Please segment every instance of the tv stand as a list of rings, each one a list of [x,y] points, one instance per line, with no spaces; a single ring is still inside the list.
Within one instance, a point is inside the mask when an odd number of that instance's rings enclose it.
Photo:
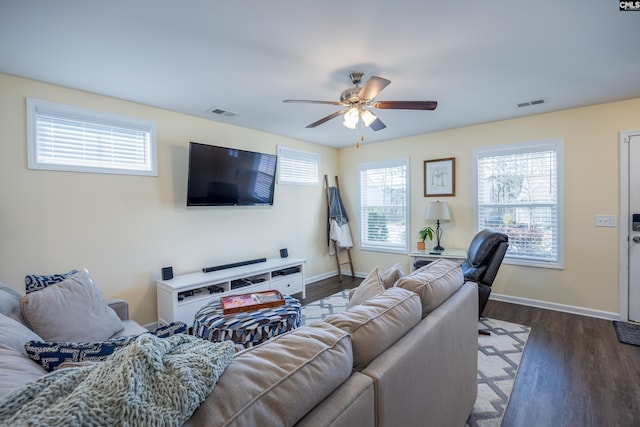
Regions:
[[[256,263],[246,264],[234,267],[216,270],[209,272],[201,272],[175,276],[172,280],[157,280],[157,299],[158,321],[159,326],[178,321],[185,322],[189,328],[193,325],[195,313],[201,308],[209,303],[227,295],[269,290],[278,290],[284,295],[302,294],[302,298],[306,298],[306,292],[304,280],[304,270],[305,260],[296,258],[275,258]]]

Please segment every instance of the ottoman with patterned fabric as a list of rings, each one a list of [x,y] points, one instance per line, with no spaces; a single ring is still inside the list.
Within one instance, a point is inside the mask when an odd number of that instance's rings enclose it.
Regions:
[[[247,348],[251,347],[278,335],[296,328],[301,324],[301,305],[298,300],[289,296],[284,296],[285,304],[281,306],[224,315],[220,301],[211,302],[196,313],[193,328],[193,335],[213,341],[218,341],[230,340]]]

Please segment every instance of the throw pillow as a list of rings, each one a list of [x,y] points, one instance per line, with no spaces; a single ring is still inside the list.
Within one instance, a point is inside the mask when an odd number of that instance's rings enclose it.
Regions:
[[[34,274],[25,276],[25,283],[26,293],[29,293],[43,289],[49,286],[61,282],[79,271],[74,269],[67,273],[48,275],[36,275]]]
[[[0,344],[10,347],[24,354],[24,343],[31,340],[41,340],[43,339],[24,325],[13,319],[4,315],[0,314]]]
[[[347,305],[347,309],[356,305],[362,304],[371,298],[382,293],[385,289],[377,267],[371,271],[368,275],[353,292]]]
[[[383,273],[381,277],[383,284],[386,289],[393,287],[397,280],[405,276],[402,267],[399,263],[396,263]]]
[[[46,341],[53,342],[62,342],[81,341],[85,342],[106,340],[123,329],[122,322],[113,309],[108,306],[105,300],[86,270],[82,270],[59,283],[36,292],[30,293],[21,298],[21,308],[26,324]]]
[[[46,371],[28,358],[23,351],[18,351],[10,347],[0,344],[0,400],[10,393],[20,388],[30,382],[36,380],[46,374]]]
[[[396,282],[395,286],[413,291],[419,295],[422,303],[422,317],[425,317],[458,290],[463,285],[464,280],[461,268],[457,263],[446,259],[439,259],[401,278]]]
[[[52,371],[58,368],[61,364],[66,363],[97,362],[103,361],[110,355],[128,345],[137,339],[141,335],[124,337],[97,342],[52,342],[30,341],[23,345],[29,357],[48,371]],[[185,333],[187,330],[187,324],[180,322],[176,322],[159,327],[143,334],[151,334],[161,338],[165,338],[180,333]]]

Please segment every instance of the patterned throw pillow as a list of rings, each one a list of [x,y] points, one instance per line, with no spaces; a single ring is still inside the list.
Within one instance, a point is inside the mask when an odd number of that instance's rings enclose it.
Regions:
[[[67,273],[48,275],[29,275],[25,276],[25,286],[27,294],[36,291],[40,290],[60,282],[78,272],[79,271],[74,269]]]
[[[53,342],[29,341],[24,346],[28,356],[46,370],[50,372],[58,368],[62,363],[69,362],[75,363],[82,362],[96,362],[103,361],[116,351],[126,346],[135,340],[140,335],[117,338],[99,342],[61,342],[57,343]],[[187,332],[187,324],[180,322],[175,322],[170,324],[162,326],[145,333],[149,333],[155,335],[160,338],[165,338],[175,334]]]

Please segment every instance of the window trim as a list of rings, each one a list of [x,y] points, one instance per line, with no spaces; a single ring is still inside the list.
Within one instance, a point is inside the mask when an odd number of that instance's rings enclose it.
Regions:
[[[290,148],[291,147],[277,146],[278,160],[278,184],[289,185],[316,186],[320,186],[321,157],[320,153]],[[316,165],[316,173],[313,182],[309,181],[282,180],[282,167],[287,158],[295,160],[299,160],[302,158],[312,159]]]
[[[408,253],[409,243],[410,243],[409,234],[410,196],[410,165],[409,158],[404,157],[402,158],[388,159],[362,163],[358,164],[358,212],[360,224],[358,229],[359,235],[359,249],[362,250],[402,254]],[[406,202],[405,209],[405,241],[403,247],[391,247],[383,245],[377,245],[365,244],[362,235],[364,225],[362,219],[363,215],[362,194],[362,183],[361,174],[363,170],[397,167],[398,166],[405,166],[406,170],[405,179],[405,198]]]
[[[42,100],[27,97],[27,156],[29,169],[112,174],[154,176],[158,176],[157,145],[157,127],[155,122],[127,116]],[[94,124],[102,124],[140,130],[149,134],[148,150],[149,154],[148,167],[144,169],[130,169],[123,167],[107,167],[59,163],[51,163],[38,160],[37,151],[39,142],[37,138],[38,112],[40,108],[60,117],[68,118],[72,117],[78,120]]]
[[[507,264],[554,269],[564,269],[564,250],[565,246],[564,237],[564,141],[562,137],[548,139],[523,142],[487,147],[478,147],[473,150],[474,218],[474,225],[476,233],[480,231],[479,223],[478,178],[478,160],[480,156],[485,157],[502,155],[507,154],[528,153],[538,151],[544,151],[550,148],[555,148],[556,154],[556,169],[557,189],[556,193],[557,199],[556,207],[557,215],[556,219],[557,233],[557,260],[548,262],[509,257],[506,253],[503,263]]]

